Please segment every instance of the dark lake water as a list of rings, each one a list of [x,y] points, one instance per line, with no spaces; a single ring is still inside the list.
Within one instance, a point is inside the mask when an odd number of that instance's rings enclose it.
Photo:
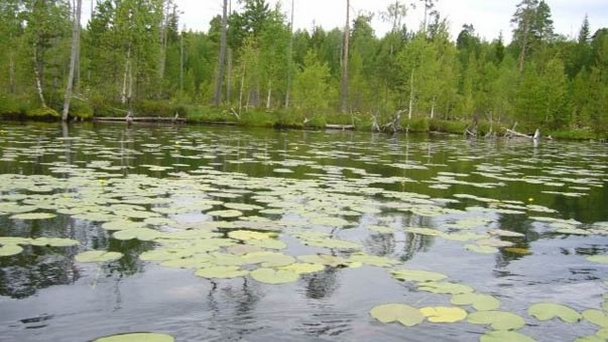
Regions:
[[[608,326],[608,282],[608,172],[608,145],[591,143],[543,142],[537,146],[528,141],[468,141],[461,137],[400,135],[395,137],[365,133],[261,130],[196,126],[92,125],[19,124],[3,122],[0,127],[0,246],[0,299],[0,341],[90,341],[99,337],[128,332],[154,332],[172,335],[178,341],[476,341],[493,328],[469,320],[479,310],[473,306],[452,304],[455,295],[472,292],[491,296],[501,302],[495,310],[516,314],[525,321],[524,326],[510,329],[539,341],[573,341]],[[373,307],[394,303],[417,307],[460,307],[470,316],[452,323],[433,323],[430,318],[413,327],[381,323],[369,314]],[[585,314],[572,324],[558,319],[541,321],[527,311],[537,303],[556,303]],[[465,288],[430,291],[422,280],[397,279],[392,272],[403,269],[436,272],[446,277],[431,284],[464,284]],[[117,260],[88,262],[75,256],[90,250],[117,252]]]

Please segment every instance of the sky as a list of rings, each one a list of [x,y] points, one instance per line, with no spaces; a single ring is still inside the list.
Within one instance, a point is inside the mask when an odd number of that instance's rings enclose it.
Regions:
[[[455,39],[462,28],[462,24],[473,24],[478,34],[488,40],[494,40],[502,31],[506,42],[510,40],[512,28],[510,21],[519,0],[438,0],[437,7],[443,17],[447,18],[450,24],[451,36]],[[552,10],[555,29],[557,33],[572,37],[577,35],[585,15],[589,16],[592,32],[601,27],[608,27],[608,0],[546,0]],[[346,13],[344,7],[347,0],[295,0],[295,29],[311,29],[314,25],[319,25],[327,29],[344,26]],[[175,0],[181,12],[181,25],[187,29],[208,31],[211,18],[221,13],[223,0]],[[395,0],[351,0],[351,16],[361,13],[376,13],[372,23],[377,35],[382,35],[390,29],[390,25],[382,22],[378,13],[386,9]],[[423,10],[419,5],[416,10],[411,10],[406,21],[409,28],[418,28],[423,17]],[[291,0],[266,0],[273,6],[280,2],[283,13],[291,12]],[[86,14],[90,13],[90,4],[85,0],[84,4],[85,20]],[[238,9],[237,0],[232,0],[233,6]],[[411,2],[420,0],[407,0]]]

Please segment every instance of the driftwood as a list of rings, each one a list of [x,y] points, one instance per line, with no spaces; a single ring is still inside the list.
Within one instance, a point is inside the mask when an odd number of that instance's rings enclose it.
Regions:
[[[541,133],[539,129],[535,131],[534,135],[529,135],[518,132],[513,129],[506,129],[507,132],[505,136],[508,138],[515,138],[513,137],[519,138],[523,138],[530,139],[535,141],[539,141],[541,137]]]

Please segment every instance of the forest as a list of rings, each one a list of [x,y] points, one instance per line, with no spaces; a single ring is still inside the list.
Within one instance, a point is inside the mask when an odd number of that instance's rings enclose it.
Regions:
[[[543,0],[522,0],[513,11],[510,44],[502,35],[491,41],[482,40],[472,25],[465,25],[457,37],[449,36],[449,23],[436,8],[436,0],[419,0],[413,3],[397,0],[381,13],[352,13],[344,0],[344,27],[328,31],[319,26],[309,30],[292,30],[293,15],[297,16],[298,0],[288,6],[292,13],[279,6],[273,7],[265,0],[220,1],[224,11],[213,18],[207,33],[180,29],[180,10],[174,0],[96,0],[91,19],[81,26],[82,0],[3,0],[0,6],[0,113],[6,118],[61,118],[73,120],[112,116],[181,116],[193,121],[230,122],[254,126],[323,127],[328,124],[351,125],[361,130],[463,132],[467,129],[487,136],[512,127],[527,133],[539,128],[557,137],[586,138],[607,137],[608,124],[608,27],[592,32],[588,18],[582,18],[578,37],[568,37],[555,32],[550,6]],[[414,6],[424,6],[425,17],[418,27],[406,27],[405,20]],[[370,23],[377,15],[393,28],[380,38]]]

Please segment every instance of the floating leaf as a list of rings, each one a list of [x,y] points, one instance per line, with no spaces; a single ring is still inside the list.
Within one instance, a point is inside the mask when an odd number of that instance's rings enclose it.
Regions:
[[[608,315],[600,310],[590,309],[591,310],[586,310],[582,312],[582,314],[583,318],[592,323],[599,326],[604,328],[608,328]]]
[[[75,261],[83,263],[98,263],[109,262],[117,260],[122,258],[123,254],[119,252],[115,252],[99,251],[93,250],[95,251],[88,251],[80,253],[75,256]]]
[[[522,317],[515,314],[509,312],[499,311],[480,311],[473,313],[468,316],[468,322],[473,324],[490,325],[493,329],[498,330],[516,330],[521,328],[525,325],[525,321]]]
[[[418,290],[426,291],[428,292],[440,294],[459,294],[470,293],[474,291],[472,288],[466,285],[446,282],[428,282],[419,284]]]
[[[467,317],[467,312],[461,308],[455,307],[425,307],[420,309],[420,311],[430,322],[437,323],[450,323],[457,322],[463,320]]]
[[[113,234],[113,238],[120,240],[126,240],[137,239],[141,241],[152,241],[156,239],[162,235],[159,232],[151,229],[145,228],[132,228],[130,229],[122,230],[118,231]]]
[[[176,340],[170,335],[154,333],[128,333],[126,334],[120,334],[96,339],[94,342],[172,342]]]
[[[588,256],[586,259],[589,261],[596,263],[608,264],[608,255],[597,255],[595,256]]]
[[[251,240],[265,240],[273,238],[274,238],[278,235],[275,233],[266,233],[258,232],[243,230],[236,230],[238,231],[233,231],[228,233],[228,236],[233,239],[246,241]]]
[[[390,273],[395,277],[400,280],[406,281],[421,282],[435,282],[443,280],[447,278],[447,276],[440,273],[430,272],[428,271],[418,270],[398,269],[400,270],[395,270]]]
[[[308,263],[293,263],[293,264],[281,267],[278,269],[293,272],[297,274],[306,274],[319,272],[324,270],[325,266],[320,264]]]
[[[363,264],[379,267],[390,267],[400,263],[396,260],[384,257],[375,256],[364,254],[355,254],[350,257],[351,262],[359,262]]]
[[[24,213],[20,214],[16,214],[11,216],[10,218],[16,220],[36,220],[51,219],[56,217],[56,215],[51,213]]]
[[[295,272],[287,270],[276,270],[269,268],[262,268],[254,270],[250,274],[253,279],[257,280],[257,281],[269,284],[281,284],[294,282],[299,279],[299,274]]]
[[[22,252],[23,248],[15,244],[6,244],[0,247],[0,257],[3,257],[16,255]]]
[[[211,211],[207,213],[208,215],[223,218],[234,218],[242,216],[244,214],[240,211],[236,210],[218,210],[214,211]]]
[[[195,274],[200,277],[211,279],[215,278],[224,279],[234,278],[246,276],[249,272],[241,269],[237,266],[216,266],[214,267],[210,267],[198,269]]]
[[[488,332],[480,337],[480,342],[535,342],[535,340],[525,335],[516,332],[503,330],[501,331],[492,331]]]
[[[263,267],[273,267],[286,266],[294,263],[296,259],[291,256],[285,255],[280,253],[272,252],[254,252],[242,256],[243,261],[248,264],[259,264],[261,263]]]
[[[493,296],[482,294],[469,293],[465,294],[454,295],[451,300],[451,303],[457,305],[472,305],[476,310],[481,311],[488,311],[497,309],[500,305],[500,301]]]
[[[582,318],[580,314],[576,311],[566,306],[558,304],[548,303],[539,303],[531,306],[528,310],[529,315],[534,317],[539,320],[543,321],[550,320],[554,318],[560,318],[563,322],[573,323],[578,321]]]
[[[140,228],[144,228],[146,225],[145,223],[132,221],[128,220],[117,220],[108,222],[102,224],[102,228],[109,231],[116,231],[132,229]]]
[[[485,254],[493,254],[499,251],[498,250],[498,249],[494,247],[488,246],[483,246],[471,244],[468,244],[464,247],[468,250],[476,253]]]
[[[416,308],[402,304],[386,304],[374,307],[370,312],[370,315],[379,321],[386,324],[387,323],[398,322],[405,326],[410,327],[417,325],[423,322],[425,318],[421,311]]]
[[[504,250],[511,253],[522,255],[531,255],[532,253],[529,249],[525,248],[511,247],[507,247],[509,248],[505,248]]]
[[[76,240],[64,238],[53,238],[39,237],[41,238],[32,239],[31,244],[35,246],[39,246],[62,247],[68,247],[75,246],[79,244],[80,243]]]

